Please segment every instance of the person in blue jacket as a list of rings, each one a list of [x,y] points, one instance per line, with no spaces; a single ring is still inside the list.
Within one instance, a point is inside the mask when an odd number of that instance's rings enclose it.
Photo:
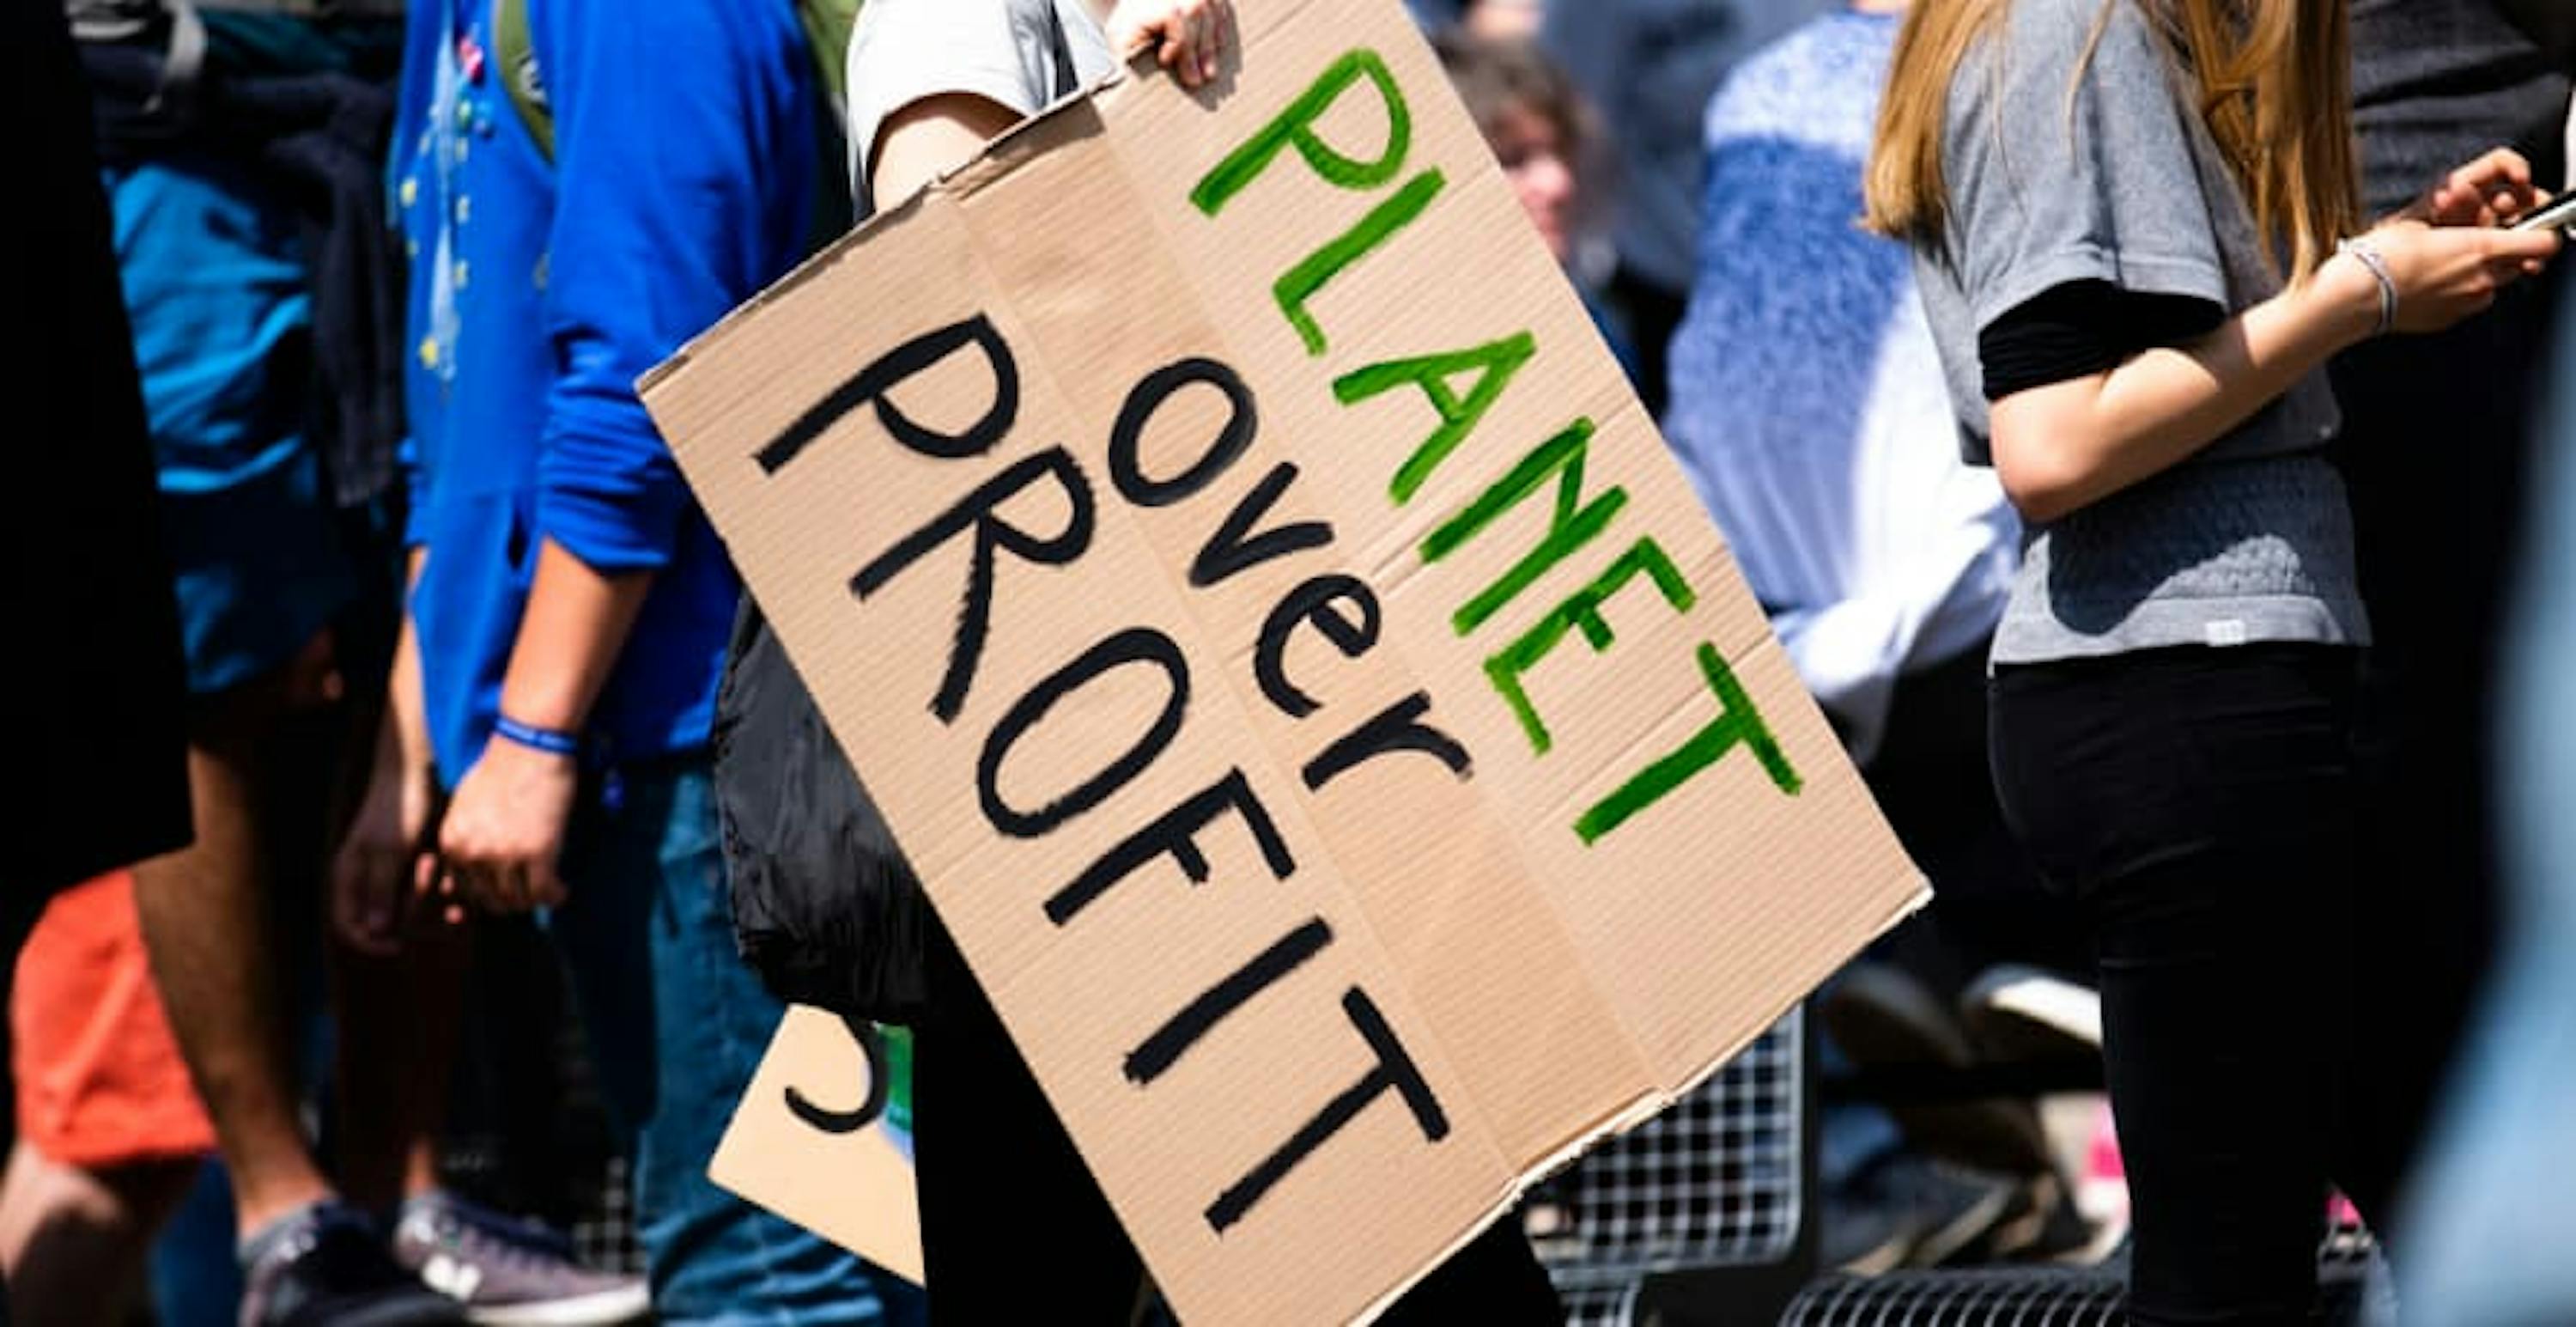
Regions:
[[[634,391],[636,378],[791,266],[806,250],[824,94],[794,6],[703,0],[419,0],[413,7],[390,184],[411,259],[408,482],[414,691],[398,681],[375,778],[444,794],[445,814],[433,833],[420,797],[421,876],[452,907],[543,912],[568,961],[606,1100],[636,1135],[637,1223],[661,1322],[847,1322],[918,1318],[919,1296],[820,1239],[713,1188],[705,1168],[782,1011],[734,956],[708,769],[709,725],[721,658],[739,590],[734,570]],[[348,909],[359,917],[399,911],[378,898]],[[505,59],[496,17],[515,30]]]

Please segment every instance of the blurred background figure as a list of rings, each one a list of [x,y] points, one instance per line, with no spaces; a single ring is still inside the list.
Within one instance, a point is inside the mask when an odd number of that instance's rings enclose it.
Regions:
[[[1966,659],[1978,676],[2018,558],[2019,524],[1993,474],[1964,464],[1905,248],[1852,227],[1881,84],[1904,6],[1900,0],[1871,0],[1819,19],[1743,64],[1707,108],[1706,137],[1709,162],[1692,299],[1670,354],[1673,400],[1663,419],[1668,437],[1810,689],[1862,764],[1879,757],[1908,677]],[[1960,755],[1982,765],[1982,722]]]
[[[2458,741],[2486,764],[2449,771],[2492,796],[2491,822],[2505,831],[2492,863],[2506,884],[2491,921],[2502,961],[2487,991],[2483,1014],[2460,1042],[2441,1116],[2403,1210],[2404,1308],[2415,1320],[2487,1327],[2576,1319],[2576,1270],[2565,1257],[2571,1237],[2558,1180],[2576,1171],[2576,1135],[2567,1104],[2576,1097],[2576,972],[2566,957],[2576,939],[2576,826],[2565,813],[2576,784],[2576,552],[2576,324],[2564,307],[2549,339],[2507,348],[2513,364],[2538,363],[2523,398],[2546,400],[2529,448],[2501,458],[2515,484],[2483,491],[2483,515],[2460,522],[2441,515],[2410,522],[2429,546],[2444,532],[2466,536],[2477,553],[2513,552],[2518,530],[2521,558],[2470,592],[2473,604],[2501,608],[2500,686],[2419,701],[2469,711]],[[2499,0],[2542,58],[2523,64],[2531,81],[2561,80],[2576,61],[2576,8],[2543,0]],[[2545,121],[2551,100],[2535,91],[2522,98],[2520,118]],[[2576,159],[2576,114],[2567,114],[2560,140]],[[2491,714],[2479,701],[2496,695]]]
[[[2358,718],[2361,790],[2359,971],[2370,975],[2350,995],[2371,1034],[2371,1053],[2348,1109],[2345,1181],[2363,1211],[2386,1210],[2397,1196],[2498,948],[2500,790],[2491,703],[2508,638],[2534,432],[2551,381],[2545,351],[2568,278],[2563,266],[2501,291],[2493,311],[2433,337],[2385,339],[2350,349],[2330,366],[2344,427],[2335,454],[2351,499],[2359,586],[2373,631]],[[2522,151],[2545,186],[2561,181],[2576,8],[2551,0],[2352,0],[2353,92],[2366,217],[2403,209],[2445,171],[2499,143]]]
[[[1701,114],[1728,69],[1738,60],[1835,4],[1833,0],[1558,0],[1546,7],[1541,43],[1601,114],[1617,157],[1620,204],[1606,286],[1643,360],[1639,394],[1651,412],[1660,416],[1666,403],[1665,351],[1691,288],[1704,167]]]
[[[50,0],[12,0],[0,13],[0,105],[26,137],[20,164],[25,195],[0,233],[0,279],[16,316],[43,330],[0,358],[0,385],[12,405],[13,437],[45,443],[13,448],[11,482],[0,486],[0,524],[7,552],[0,604],[12,624],[43,624],[80,648],[13,652],[11,685],[0,691],[0,716],[42,776],[15,782],[9,815],[0,818],[0,956],[11,956],[50,896],[70,885],[187,844],[191,833],[184,762],[185,664],[153,481],[152,455],[79,64],[62,9]],[[72,549],[80,549],[79,575],[58,574]]]
[[[190,1084],[143,953],[130,874],[120,870],[67,891],[52,902],[20,957],[8,1011],[19,1136],[0,1189],[0,1269],[6,1270],[12,1307],[23,1322],[112,1327],[133,1311],[148,1248],[187,1192],[203,1159],[215,1150],[215,1132]]]
[[[50,647],[15,649],[0,712],[30,775],[13,781],[10,811],[0,818],[0,989],[12,984],[21,943],[51,896],[81,881],[187,845],[191,835],[186,768],[186,665],[153,479],[153,459],[77,55],[57,0],[12,0],[0,9],[0,106],[23,137],[16,170],[23,193],[0,225],[0,298],[27,327],[44,329],[0,357],[0,385],[12,407],[12,477],[0,490],[7,568],[0,572],[0,615],[20,628],[55,633]],[[150,1198],[127,1189],[79,1187],[26,1201],[14,1189],[37,1182],[34,1163],[11,1166],[12,1193],[0,1197],[0,1260],[11,1281],[60,1306],[65,1281],[83,1285],[91,1302],[111,1298],[114,1281],[88,1259],[104,1245],[114,1256],[139,1255],[142,1239],[117,1233],[149,1215]],[[80,1322],[76,1317],[45,1318],[22,1303],[13,1315],[23,1322]],[[11,1296],[0,1296],[0,1322],[12,1318]],[[10,1126],[11,1151],[25,1150]]]
[[[19,1057],[44,1123],[10,1188],[9,1228],[44,1250],[49,1229],[93,1231],[101,1240],[92,1268],[123,1267],[190,1166],[153,1165],[201,1149],[207,1120],[227,1165],[246,1323],[462,1321],[456,1300],[423,1284],[424,1274],[565,1314],[576,1299],[608,1312],[553,1321],[608,1321],[643,1309],[641,1282],[582,1275],[546,1239],[503,1222],[471,1252],[448,1238],[469,1208],[441,1187],[436,1146],[459,1019],[464,950],[429,931],[398,958],[342,949],[328,966],[339,1074],[328,1093],[336,1165],[308,1129],[307,1054],[323,874],[353,807],[348,771],[374,731],[372,702],[391,664],[398,586],[391,488],[402,431],[402,257],[387,222],[383,168],[402,36],[397,2],[354,0],[322,14],[269,3],[199,7],[156,0],[71,0],[159,482],[159,513],[186,635],[194,847],[137,866],[129,905],[110,900],[47,920],[63,937],[40,936]],[[45,1320],[102,1312],[114,1297],[97,1277],[28,1282],[60,1293]],[[142,1177],[159,1186],[127,1196],[124,1221],[62,1224]],[[398,1254],[386,1217],[438,1228]],[[139,994],[146,955],[159,1006]]]
[[[1436,35],[1434,44],[1444,69],[1495,156],[1511,188],[1553,256],[1573,280],[1596,325],[1633,384],[1640,379],[1642,364],[1632,341],[1581,269],[1581,252],[1607,208],[1601,158],[1603,147],[1596,118],[1572,83],[1523,32],[1516,36],[1481,36],[1475,16],[1490,12],[1536,13],[1536,6],[1489,2],[1471,7],[1465,25]]]
[[[187,652],[189,770],[196,845],[135,867],[132,911],[104,914],[108,928],[139,921],[141,943],[91,946],[62,966],[103,992],[124,985],[142,953],[164,995],[175,1042],[231,1166],[255,1323],[372,1308],[392,1322],[455,1321],[456,1310],[385,1255],[360,1207],[345,1200],[306,1139],[288,1025],[296,937],[308,937],[349,715],[346,678],[372,669],[388,594],[391,544],[375,533],[372,504],[389,478],[400,424],[394,331],[400,284],[379,198],[387,96],[380,84],[395,52],[384,4],[341,5],[336,22],[129,0],[76,0],[68,6],[80,48],[158,476],[162,533],[170,551]],[[421,1022],[404,993],[360,1004],[389,1019],[352,1021],[351,1036],[394,1062]],[[82,1011],[97,1024],[26,1048],[69,1054],[86,1039],[127,1036],[108,1001]],[[98,1289],[72,1285],[63,1313],[87,1311]],[[399,1093],[370,1118],[404,1116]],[[78,1072],[78,1060],[42,1066],[49,1074]]]
[[[1406,0],[1420,24],[1434,33],[1454,28],[1485,41],[1535,40],[1598,115],[1606,151],[1601,183],[1615,183],[1620,202],[1600,243],[1581,247],[1569,259],[1584,284],[1601,290],[1636,352],[1636,386],[1649,411],[1660,415],[1667,401],[1665,349],[1683,313],[1690,287],[1704,164],[1700,113],[1732,64],[1808,19],[1836,7],[1839,0]]]
[[[2501,703],[2499,775],[2510,829],[2504,864],[2516,886],[2506,904],[2507,959],[2487,1014],[2463,1049],[2463,1070],[2406,1212],[2405,1311],[2415,1321],[2487,1327],[2576,1321],[2576,1227],[2570,1223],[2564,1184],[2576,1162],[2576,963],[2576,821],[2566,813],[2576,790],[2576,387],[2576,328],[2562,321],[2553,358],[2556,405],[2540,435],[2545,455],[2531,528],[2537,537],[2525,570]]]
[[[1492,42],[1526,42],[1535,40],[1540,34],[1547,9],[1546,0],[1473,0],[1461,8],[1459,24],[1470,37]]]

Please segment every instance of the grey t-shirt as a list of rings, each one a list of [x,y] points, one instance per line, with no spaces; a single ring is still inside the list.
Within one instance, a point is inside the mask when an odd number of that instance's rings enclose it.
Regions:
[[[1078,0],[868,0],[854,28],[846,63],[852,183],[857,215],[863,219],[875,211],[863,170],[884,120],[914,102],[944,94],[973,94],[1026,116],[1111,74],[1118,66],[1102,28]]]
[[[1949,205],[1942,243],[1917,249],[1918,279],[1971,462],[1992,464],[1979,333],[2027,300],[2063,283],[2100,280],[2135,292],[2193,297],[2237,313],[2278,293],[2278,272],[2225,163],[2187,97],[2174,59],[2134,0],[2015,0],[2001,23],[1960,66],[1950,90],[1944,151]],[[1995,663],[2028,663],[2178,645],[2231,645],[2265,640],[2363,644],[2367,626],[2355,586],[2350,521],[2341,479],[2321,453],[2340,423],[2330,388],[2319,372],[2186,462],[2049,525],[2030,528],[2026,561],[1996,638]],[[2109,4],[2108,28],[2086,62],[2087,40]]]

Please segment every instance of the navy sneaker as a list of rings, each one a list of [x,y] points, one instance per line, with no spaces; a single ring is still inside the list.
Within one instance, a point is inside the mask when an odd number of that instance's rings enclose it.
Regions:
[[[458,1303],[431,1291],[391,1257],[374,1223],[358,1210],[336,1201],[317,1204],[270,1224],[242,1247],[245,1289],[238,1318],[241,1327],[459,1327],[467,1321]]]

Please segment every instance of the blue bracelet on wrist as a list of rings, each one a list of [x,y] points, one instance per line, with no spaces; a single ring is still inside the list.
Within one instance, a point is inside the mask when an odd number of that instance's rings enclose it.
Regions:
[[[582,741],[577,734],[532,726],[502,715],[497,717],[495,727],[496,735],[515,744],[551,754],[563,756],[576,756],[582,751]]]

